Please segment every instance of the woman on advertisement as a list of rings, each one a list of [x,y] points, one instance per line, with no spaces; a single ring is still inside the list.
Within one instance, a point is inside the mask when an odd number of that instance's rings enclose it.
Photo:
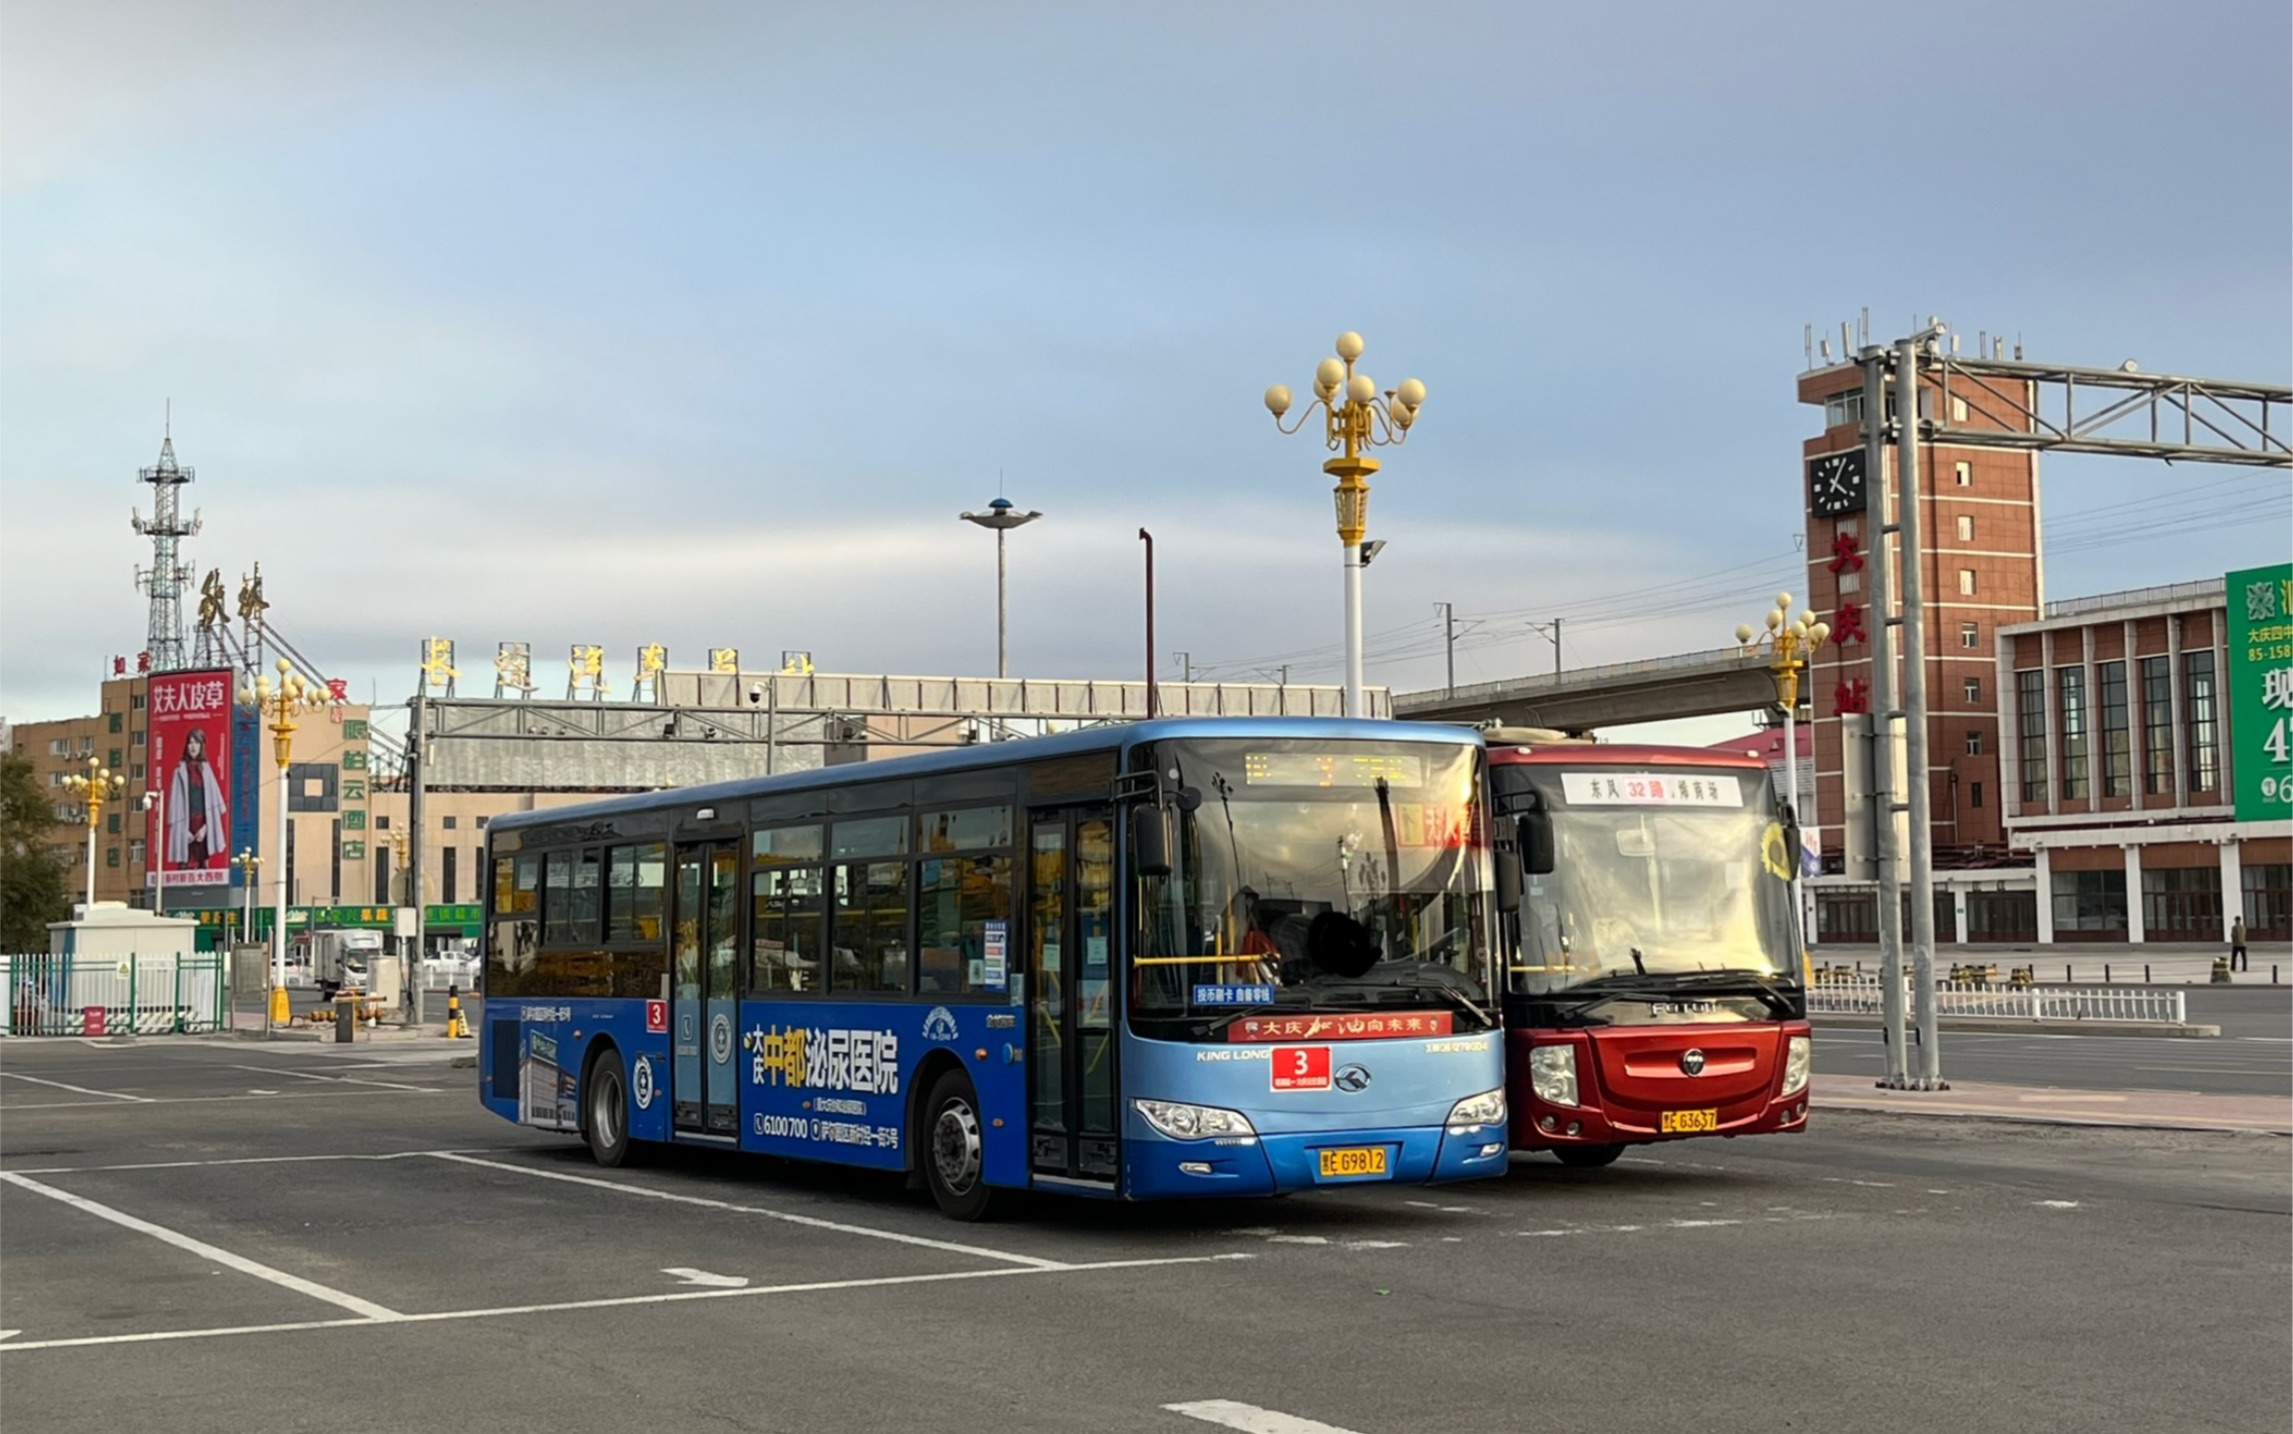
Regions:
[[[169,779],[166,802],[166,866],[181,870],[205,869],[229,851],[227,804],[221,782],[206,756],[205,728],[192,725],[185,734],[182,755]]]

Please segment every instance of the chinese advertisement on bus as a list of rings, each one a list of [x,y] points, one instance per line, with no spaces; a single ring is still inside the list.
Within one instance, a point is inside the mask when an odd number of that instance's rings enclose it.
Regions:
[[[232,847],[233,685],[229,670],[156,674],[148,680],[147,760],[157,798],[147,815],[152,866],[168,886],[229,885]]]

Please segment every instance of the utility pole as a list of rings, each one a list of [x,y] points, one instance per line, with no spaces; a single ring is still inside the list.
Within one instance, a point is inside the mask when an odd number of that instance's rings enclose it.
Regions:
[[[1138,531],[1138,537],[1144,543],[1145,569],[1146,706],[1149,719],[1160,714],[1155,667],[1155,642],[1154,539],[1149,531],[1142,526]]]
[[[411,1025],[419,1030],[424,1012],[420,966],[424,949],[423,873],[425,840],[425,791],[427,779],[426,691],[419,689],[412,703],[408,744],[408,841],[405,868],[407,889],[405,902],[412,911],[413,938],[411,954],[404,954],[409,978],[410,997],[407,1010]],[[485,876],[481,873],[478,878],[482,886]]]
[[[1884,1050],[1882,1087],[1901,1088],[1906,1082],[1904,987],[1900,896],[1895,845],[1895,804],[1892,790],[1893,724],[1902,714],[1895,710],[1894,627],[1890,549],[1886,535],[1897,531],[1888,514],[1890,491],[1884,449],[1887,352],[1883,347],[1869,346],[1859,355],[1864,371],[1864,429],[1868,501],[1865,519],[1871,535],[1870,594],[1873,619],[1869,632],[1872,672],[1870,695],[1871,791],[1868,810],[1876,825],[1873,837]]]
[[[1443,613],[1446,662],[1446,679],[1445,696],[1453,699],[1455,691],[1454,656],[1455,630],[1453,603],[1436,601],[1433,605]]]
[[[1905,657],[1904,682],[1908,815],[1912,835],[1909,856],[1912,979],[1915,993],[1915,1019],[1920,1041],[1917,1074],[1909,1083],[1914,1089],[1942,1090],[1936,993],[1933,976],[1934,910],[1931,859],[1931,796],[1927,752],[1928,740],[1920,453],[1920,350],[1942,330],[1932,319],[1924,331],[1899,341],[1896,351],[1898,519],[1902,552],[1902,616]]]
[[[1189,684],[1193,682],[1191,659],[1191,653],[1187,651],[1174,652],[1174,657],[1180,662],[1182,669],[1182,681]]]

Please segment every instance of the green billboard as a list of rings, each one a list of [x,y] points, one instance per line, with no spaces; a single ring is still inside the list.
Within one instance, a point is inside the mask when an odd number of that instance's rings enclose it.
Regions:
[[[2228,628],[2229,710],[2237,821],[2281,821],[2293,815],[2293,563],[2226,573],[2225,581]]]

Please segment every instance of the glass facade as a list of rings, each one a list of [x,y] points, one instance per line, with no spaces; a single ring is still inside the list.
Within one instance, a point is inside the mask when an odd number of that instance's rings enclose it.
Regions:
[[[2144,789],[2148,795],[2170,795],[2173,791],[2174,738],[2171,693],[2170,658],[2159,656],[2143,658],[2140,665],[2142,692],[2144,739]]]
[[[2102,755],[2102,794],[2106,797],[2130,796],[2132,788],[2132,760],[2127,667],[2123,660],[2098,663],[2097,672],[2099,723]]]
[[[2088,797],[2088,724],[2085,673],[2083,667],[2064,667],[2056,670],[2060,712],[2061,735],[2059,744],[2061,795],[2066,801]]]
[[[2218,716],[2215,653],[2209,648],[2185,653],[2185,697],[2189,786],[2192,793],[2220,791]]]
[[[2017,726],[2021,780],[2021,802],[2025,808],[2043,808],[2048,804],[2047,707],[2044,669],[2017,671]]]
[[[2051,889],[2055,934],[2058,941],[2065,932],[2125,932],[2127,928],[2127,901],[2125,871],[2121,868],[2090,871],[2053,871]]]

